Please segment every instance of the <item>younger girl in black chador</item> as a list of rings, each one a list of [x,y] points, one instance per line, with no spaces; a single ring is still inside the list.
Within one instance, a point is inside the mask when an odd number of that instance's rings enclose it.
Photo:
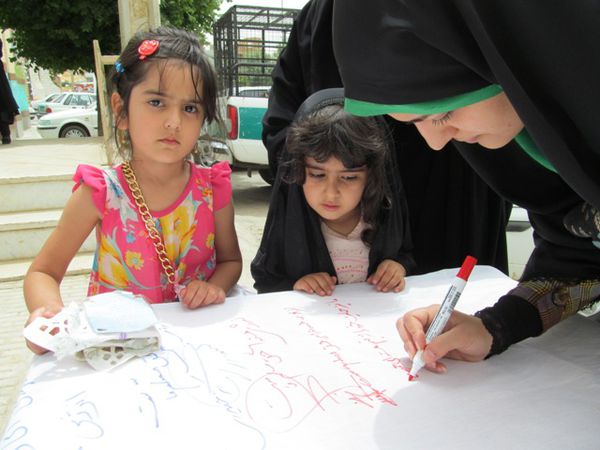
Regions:
[[[376,119],[354,117],[343,111],[343,88],[321,90],[307,98],[297,112],[295,121],[288,134],[285,153],[279,168],[261,243],[251,267],[257,292],[270,292],[294,289],[321,295],[331,295],[336,284],[367,281],[380,291],[401,291],[404,286],[404,277],[413,267],[406,203],[402,187],[392,174],[391,156],[385,140],[385,129]]]

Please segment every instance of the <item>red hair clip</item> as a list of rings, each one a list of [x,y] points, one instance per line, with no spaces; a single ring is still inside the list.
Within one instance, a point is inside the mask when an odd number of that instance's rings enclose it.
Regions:
[[[139,45],[138,49],[139,59],[143,60],[147,57],[152,55],[158,50],[159,46],[159,41],[155,40],[145,40]]]

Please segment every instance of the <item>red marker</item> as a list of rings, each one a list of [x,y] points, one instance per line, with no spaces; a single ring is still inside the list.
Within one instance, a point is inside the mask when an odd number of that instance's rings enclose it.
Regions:
[[[471,256],[467,256],[462,265],[457,275],[454,279],[437,313],[429,327],[426,334],[426,345],[428,344],[443,331],[451,315],[471,273],[478,259]],[[419,350],[413,359],[413,364],[409,376],[409,381],[413,380],[420,369],[425,365],[422,356],[423,350]]]

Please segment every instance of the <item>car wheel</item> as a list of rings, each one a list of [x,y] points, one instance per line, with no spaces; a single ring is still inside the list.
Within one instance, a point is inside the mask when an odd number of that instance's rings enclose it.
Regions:
[[[259,169],[258,171],[260,176],[264,181],[270,185],[274,185],[273,184],[275,180],[275,177],[270,168],[266,168],[268,169]]]
[[[72,138],[89,137],[89,134],[85,127],[78,125],[69,125],[60,130],[59,138]]]
[[[209,142],[199,140],[195,149],[192,153],[192,156],[195,164],[198,164],[207,167],[214,165],[218,161],[216,161],[214,152]]]

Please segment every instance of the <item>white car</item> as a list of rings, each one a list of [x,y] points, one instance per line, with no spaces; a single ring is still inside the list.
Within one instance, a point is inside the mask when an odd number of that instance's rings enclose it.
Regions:
[[[96,102],[96,98],[95,94],[80,92],[66,92],[61,94],[51,102],[41,103],[38,107],[38,115],[41,115],[69,109],[83,109]]]
[[[534,248],[533,237],[533,229],[530,224],[526,210],[514,204],[512,210],[507,228],[507,241],[509,268],[509,276],[515,279],[519,279],[529,258]]]
[[[48,95],[44,98],[39,100],[34,100],[30,102],[30,114],[37,116],[40,116],[42,113],[39,112],[41,104],[45,112],[45,104],[53,101],[57,100],[62,93],[61,92],[57,92]]]
[[[218,130],[208,130],[208,134],[220,141],[224,141],[224,145],[214,146],[212,150],[216,153],[229,153],[226,157],[232,166],[247,169],[249,175],[251,170],[257,169],[262,179],[271,185],[275,179],[268,165],[268,153],[262,141],[262,119],[267,109],[270,86],[249,86],[238,88],[236,95],[218,97],[222,115],[225,119],[227,130],[227,136],[222,136]]]
[[[39,119],[37,126],[37,130],[42,138],[57,138],[94,137],[98,136],[98,116],[96,102],[84,109],[68,110],[50,113],[43,116]]]

